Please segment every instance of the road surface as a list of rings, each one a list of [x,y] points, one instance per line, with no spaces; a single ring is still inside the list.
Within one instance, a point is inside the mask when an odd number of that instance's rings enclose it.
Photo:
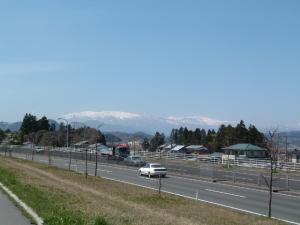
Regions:
[[[0,189],[0,224],[7,225],[29,225],[31,224],[29,220],[23,216],[21,212],[8,198]]]

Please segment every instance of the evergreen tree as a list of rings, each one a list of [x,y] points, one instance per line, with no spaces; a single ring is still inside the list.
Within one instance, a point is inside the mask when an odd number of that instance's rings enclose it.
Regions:
[[[248,129],[249,130],[248,134],[249,142],[253,144],[255,144],[262,145],[264,141],[264,135],[260,132],[258,130],[254,125],[250,125]]]
[[[161,134],[158,132],[156,132],[155,136],[151,139],[150,144],[150,150],[152,151],[156,151],[158,147],[164,144],[165,142],[165,135],[163,133]]]
[[[25,115],[20,129],[22,134],[23,135],[27,135],[29,134],[37,131],[37,121],[36,117],[30,114],[25,113],[27,114]]]
[[[150,144],[148,138],[144,138],[142,145],[143,150],[148,150],[150,148]]]
[[[201,132],[201,145],[204,145],[205,144],[206,136],[206,131],[203,129],[202,128],[200,134]]]
[[[179,139],[178,134],[178,130],[176,129],[172,129],[171,133],[170,138],[171,143],[178,144]]]
[[[37,128],[38,132],[40,130],[49,131],[50,128],[49,121],[44,115],[40,120],[37,121]]]
[[[202,143],[202,136],[201,131],[198,127],[193,134],[192,143],[190,144],[201,145]]]
[[[0,129],[0,142],[2,142],[5,137],[5,135],[4,131]]]
[[[241,120],[239,124],[236,127],[236,136],[235,134],[238,143],[248,143],[249,140],[248,131],[243,120]]]
[[[215,130],[208,130],[206,138],[206,146],[211,150],[215,150],[217,149],[217,145],[216,138],[217,134],[216,134]]]

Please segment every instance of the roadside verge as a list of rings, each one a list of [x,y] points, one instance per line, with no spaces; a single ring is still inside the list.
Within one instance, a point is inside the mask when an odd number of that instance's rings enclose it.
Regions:
[[[21,200],[19,199],[17,195],[16,195],[11,191],[4,185],[0,182],[0,188],[20,207],[29,215],[31,216],[34,221],[35,221],[37,225],[43,225],[43,219],[36,214],[38,213],[35,213],[33,209],[32,209],[28,206]]]

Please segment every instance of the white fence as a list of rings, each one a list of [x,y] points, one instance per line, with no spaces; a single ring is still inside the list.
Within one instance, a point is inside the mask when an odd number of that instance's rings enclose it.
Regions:
[[[142,157],[157,159],[177,160],[186,161],[200,162],[214,164],[218,164],[232,166],[240,167],[257,168],[263,169],[264,168],[270,168],[271,164],[270,160],[250,159],[249,158],[233,159],[225,160],[219,157],[201,156],[192,156],[188,154],[178,153],[170,153],[148,152],[139,152],[139,155]],[[300,163],[284,162],[279,161],[275,163],[277,168],[285,171],[296,172],[300,172]]]
[[[225,160],[219,157],[203,156],[194,156],[189,154],[177,153],[163,152],[165,153],[156,152],[152,152],[140,151],[136,153],[145,158],[161,159],[170,160],[176,160],[190,162],[195,162],[201,163],[199,162],[210,164],[217,164],[231,166],[250,168],[260,168],[258,169],[270,168],[271,164],[270,160],[251,159],[247,158],[242,158]],[[296,172],[300,172],[300,163],[296,163],[279,161],[276,164],[277,168],[284,171]],[[46,150],[64,152],[86,152],[87,148],[81,148],[77,149],[73,148],[63,148],[43,147],[42,150]],[[88,148],[88,154],[95,154],[95,148]],[[20,146],[8,146],[8,148],[20,148]]]

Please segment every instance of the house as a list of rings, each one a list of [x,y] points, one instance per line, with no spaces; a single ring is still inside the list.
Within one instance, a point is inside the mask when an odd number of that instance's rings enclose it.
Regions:
[[[170,145],[172,144],[166,144],[162,145],[158,147],[158,151],[163,153],[164,152],[168,152],[172,150],[176,145],[174,144]]]
[[[295,149],[292,153],[291,151],[292,159],[292,163],[300,163],[300,150]]]
[[[74,146],[75,149],[86,148],[89,146],[89,142],[87,141],[80,141],[82,142],[75,143]]]
[[[202,145],[189,145],[191,146],[187,146],[186,149],[186,153],[189,154],[205,155],[209,154],[209,150],[205,147]]]
[[[239,144],[238,144],[223,148],[221,149],[223,150],[225,154],[224,153],[223,157],[228,157],[231,159],[239,157],[258,158],[267,158],[268,156],[268,149],[264,148],[252,144],[248,144],[243,143]]]
[[[168,152],[173,153],[186,153],[186,149],[184,145],[175,145],[175,147],[174,147]]]

